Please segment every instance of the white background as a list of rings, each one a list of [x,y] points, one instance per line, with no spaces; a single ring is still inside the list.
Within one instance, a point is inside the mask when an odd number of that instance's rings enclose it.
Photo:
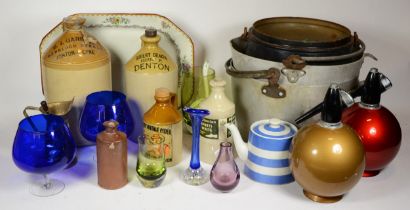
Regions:
[[[160,0],[141,1],[109,0],[90,1],[86,0],[10,1],[2,0],[0,4],[0,118],[0,210],[21,209],[171,209],[318,209],[322,208],[343,209],[409,209],[410,203],[409,162],[410,158],[409,133],[410,114],[409,110],[410,72],[410,1],[363,0],[359,1],[352,0],[336,1],[323,0],[295,1],[263,0],[255,1],[224,0],[182,1]],[[215,191],[209,183],[203,186],[194,187],[183,184],[178,177],[178,173],[187,166],[186,162],[170,169],[165,182],[157,189],[144,189],[135,178],[135,154],[130,154],[129,163],[131,181],[125,188],[115,191],[107,191],[97,187],[95,163],[91,159],[93,148],[88,148],[79,152],[80,163],[72,169],[53,174],[52,177],[63,179],[66,183],[66,189],[57,196],[46,198],[33,197],[28,191],[28,183],[35,177],[21,171],[12,163],[11,148],[18,122],[22,117],[22,109],[27,105],[37,104],[42,98],[40,82],[39,57],[38,46],[42,37],[65,16],[80,12],[111,12],[158,13],[169,18],[191,36],[195,43],[196,53],[196,63],[201,64],[206,58],[216,70],[218,75],[225,77],[223,64],[230,57],[229,40],[240,35],[244,26],[249,26],[258,19],[276,16],[301,16],[325,19],[342,24],[357,32],[367,45],[367,52],[371,52],[379,58],[378,62],[366,60],[361,73],[361,79],[365,76],[369,67],[376,66],[391,79],[395,86],[383,95],[383,104],[391,109],[396,115],[401,123],[403,134],[403,141],[400,153],[392,164],[377,177],[364,179],[340,202],[328,205],[314,203],[304,197],[299,186],[295,183],[282,186],[272,186],[255,183],[242,175],[240,185],[231,193],[223,194]],[[241,168],[243,163],[237,161]],[[136,150],[131,147],[131,152]]]

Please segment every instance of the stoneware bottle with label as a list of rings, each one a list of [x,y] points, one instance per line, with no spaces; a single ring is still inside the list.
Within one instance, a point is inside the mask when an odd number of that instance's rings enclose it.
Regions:
[[[72,15],[63,19],[63,27],[64,33],[53,43],[49,47],[42,56],[42,79],[44,95],[47,103],[50,103],[73,100],[72,109],[68,116],[67,116],[72,133],[75,140],[78,145],[85,145],[91,143],[83,138],[80,132],[78,123],[83,104],[87,95],[93,92],[112,89],[111,73],[110,54],[101,44],[98,40],[86,33],[83,26],[86,20],[76,15]]]
[[[202,109],[206,109],[210,111],[210,114],[203,119],[200,134],[200,157],[203,162],[210,164],[214,163],[218,155],[221,142],[227,141],[232,142],[231,132],[224,126],[227,123],[231,123],[236,124],[235,113],[235,104],[230,101],[226,96],[224,92],[224,88],[226,84],[225,80],[219,79],[214,79],[210,81],[211,91],[210,96],[200,103],[199,108]]]
[[[160,37],[155,29],[147,29],[141,39],[141,48],[128,62],[125,66],[124,91],[127,96],[132,100],[138,102],[138,103],[143,114],[155,103],[153,96],[156,88],[163,87],[168,89],[173,93],[177,93],[178,87],[178,71],[177,66],[171,58],[163,49],[159,47]]]
[[[155,90],[155,103],[144,115],[144,134],[147,142],[152,141],[164,141],[164,147],[166,166],[169,167],[173,166],[179,163],[182,159],[182,116],[175,106],[172,102],[171,98],[171,94],[169,90],[165,88],[159,88]]]

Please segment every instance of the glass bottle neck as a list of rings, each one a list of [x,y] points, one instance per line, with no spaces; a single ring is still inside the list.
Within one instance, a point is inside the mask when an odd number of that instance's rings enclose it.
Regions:
[[[232,147],[230,146],[221,146],[218,158],[219,161],[229,161],[233,159]]]

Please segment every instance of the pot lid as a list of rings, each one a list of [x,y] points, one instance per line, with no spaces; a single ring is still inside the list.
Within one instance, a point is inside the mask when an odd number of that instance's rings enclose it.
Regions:
[[[276,17],[272,18],[268,18],[256,21],[253,25],[256,35],[272,43],[297,45],[317,47],[334,46],[339,46],[347,43],[351,38],[351,31],[346,27],[336,23],[328,21],[317,19],[298,17]]]
[[[273,17],[259,20],[255,22],[249,30],[245,29],[243,33],[240,37],[231,40],[232,47],[236,50],[246,55],[270,61],[280,62],[292,55],[298,55],[305,59],[307,65],[337,65],[349,63],[356,61],[362,58],[365,47],[363,42],[359,38],[357,33],[353,33],[345,26],[329,21],[317,19],[298,17]]]
[[[282,140],[291,138],[296,134],[297,130],[296,126],[288,122],[275,118],[267,120],[263,120],[253,123],[251,127],[251,132],[255,133],[255,134],[264,138],[272,139],[277,140]]]

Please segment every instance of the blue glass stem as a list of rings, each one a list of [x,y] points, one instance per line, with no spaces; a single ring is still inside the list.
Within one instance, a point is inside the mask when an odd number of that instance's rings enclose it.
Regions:
[[[199,145],[200,137],[200,130],[203,118],[208,115],[209,115],[209,111],[204,109],[195,109],[187,107],[186,106],[183,110],[183,111],[188,113],[190,116],[192,123],[192,147],[190,164],[190,168],[193,169],[198,169],[201,167],[200,164],[199,148],[200,144]]]
[[[200,130],[202,122],[203,116],[193,114],[189,114],[191,115],[192,123],[192,150],[191,155],[190,166],[192,169],[196,169],[200,168],[200,161],[199,154],[200,156],[199,150]]]

